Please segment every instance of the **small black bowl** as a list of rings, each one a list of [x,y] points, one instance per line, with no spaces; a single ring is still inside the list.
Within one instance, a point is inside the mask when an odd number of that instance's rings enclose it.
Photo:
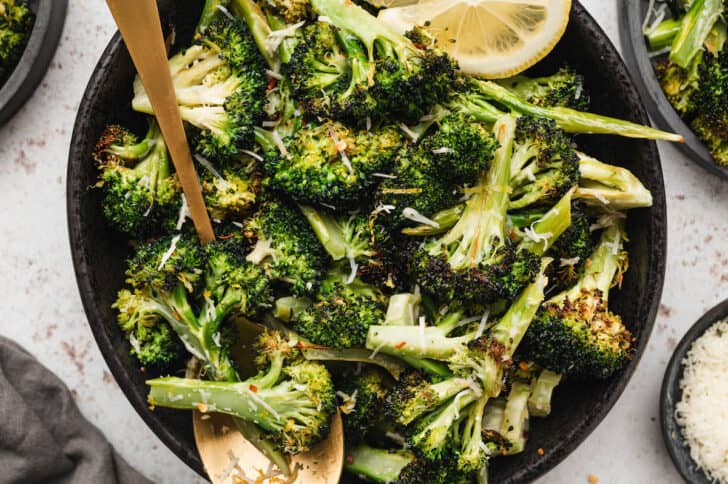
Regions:
[[[682,338],[674,351],[666,369],[661,389],[660,402],[660,416],[663,439],[672,460],[675,466],[686,482],[693,484],[708,484],[712,482],[702,470],[698,469],[690,455],[690,451],[683,436],[682,431],[675,418],[675,405],[682,399],[682,392],[680,386],[684,368],[682,362],[695,340],[704,334],[707,329],[717,322],[728,317],[728,298],[711,309],[700,318],[688,331]]]
[[[132,111],[130,105],[134,67],[118,34],[112,39],[93,73],[79,107],[70,148],[67,182],[67,201],[70,242],[77,281],[88,320],[101,351],[114,376],[130,402],[152,430],[177,455],[199,473],[204,473],[195,445],[189,413],[160,408],[151,412],[146,401],[146,379],[156,376],[152,371],[142,372],[129,351],[129,344],[118,327],[111,305],[124,282],[124,260],[131,252],[124,237],[110,229],[103,216],[99,191],[90,189],[99,174],[91,157],[94,146],[107,123],[116,123],[144,132],[144,117]],[[610,296],[610,306],[621,315],[634,336],[636,350],[632,360],[622,372],[605,381],[563,383],[555,392],[552,415],[548,418],[532,420],[527,448],[522,454],[492,460],[490,471],[493,482],[514,483],[528,482],[542,475],[561,461],[583,441],[607,414],[622,393],[636,367],[651,332],[663,285],[666,253],[666,214],[664,184],[655,142],[611,136],[584,136],[577,141],[585,151],[607,162],[628,167],[653,193],[654,207],[631,211],[627,220],[631,263],[621,289]],[[622,60],[604,32],[580,4],[574,1],[567,33],[553,52],[536,67],[533,73],[551,73],[566,62],[585,75],[585,89],[591,94],[593,111],[649,125],[649,120]],[[202,4],[202,0],[162,0],[159,5],[166,25],[170,22],[175,24],[178,39],[182,46],[190,37]]]
[[[642,24],[649,2],[648,0],[622,0],[619,10],[619,24],[622,52],[626,63],[631,73],[641,97],[644,102],[651,117],[661,129],[678,133],[684,137],[685,142],[676,146],[693,161],[711,173],[723,179],[728,181],[728,167],[721,167],[714,159],[706,145],[698,138],[687,124],[683,121],[667,99],[658,81],[652,60],[648,55],[647,44],[642,31]]]
[[[23,53],[11,75],[0,89],[0,126],[6,123],[23,105],[31,96],[44,76],[59,42],[65,19],[67,4],[67,0],[29,0],[29,6],[37,16],[27,44]]]

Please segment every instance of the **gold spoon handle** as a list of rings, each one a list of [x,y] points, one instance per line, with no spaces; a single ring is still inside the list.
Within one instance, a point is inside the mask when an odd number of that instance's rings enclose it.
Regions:
[[[167,145],[186,199],[192,219],[201,241],[205,243],[214,240],[214,234],[193,163],[178,107],[168,62],[156,0],[107,0],[107,4],[115,20],[150,100],[155,115]]]

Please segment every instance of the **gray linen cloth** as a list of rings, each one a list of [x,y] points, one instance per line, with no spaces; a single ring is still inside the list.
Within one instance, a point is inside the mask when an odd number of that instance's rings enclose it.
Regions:
[[[146,484],[150,482],[127,464],[114,450],[99,430],[83,417],[64,383],[15,342],[0,336],[0,484],[56,483],[69,484]]]

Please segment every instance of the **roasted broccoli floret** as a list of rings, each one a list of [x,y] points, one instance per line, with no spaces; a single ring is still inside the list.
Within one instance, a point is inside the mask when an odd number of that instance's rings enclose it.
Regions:
[[[549,281],[549,292],[554,291],[560,292],[574,285],[582,275],[587,261],[593,250],[593,244],[590,229],[591,225],[589,220],[580,206],[572,203],[571,216],[571,224],[555,242],[546,254],[554,258],[554,262],[549,267],[547,274]]]
[[[157,232],[162,233],[172,231],[175,227],[182,200],[180,187],[176,178],[171,172],[171,163],[161,131],[155,121],[150,120],[149,129],[144,139],[140,139],[123,127],[112,125],[106,128],[95,148],[94,157],[100,171],[98,184],[103,190],[103,211],[108,221],[118,230],[134,237],[143,238]]]
[[[724,12],[724,0],[699,0],[693,2],[685,15],[680,18],[680,27],[673,40],[670,50],[669,58],[671,62],[686,70],[703,49],[705,43],[715,24]]]
[[[372,447],[366,444],[361,444],[356,446],[347,448],[344,469],[348,472],[371,482],[382,484],[471,484],[474,480],[474,476],[468,473],[462,472],[457,469],[453,458],[449,456],[441,460],[435,461],[429,461],[418,457],[412,452],[405,450],[395,450]]]
[[[265,5],[271,8],[276,13],[281,16],[286,23],[293,24],[307,19],[308,15],[309,0],[266,0]]]
[[[262,122],[267,82],[265,74],[265,63],[246,24],[232,16],[220,15],[209,15],[210,24],[200,26],[197,38],[192,45],[170,58],[169,63],[180,113],[183,120],[196,128],[194,139],[197,152],[211,160],[234,160],[254,142],[254,127]],[[132,104],[134,110],[153,115],[152,105],[138,76],[134,83],[135,94]]]
[[[570,67],[563,67],[555,73],[548,76],[533,78],[521,75],[498,82],[520,97],[532,104],[539,106],[551,107],[558,106],[570,108],[585,112],[589,106],[589,96],[584,92],[583,77]]]
[[[693,95],[699,88],[699,76],[697,67],[700,63],[693,63],[688,69],[684,69],[666,59],[659,59],[655,66],[655,71],[660,82],[662,89],[671,105],[682,115],[688,114],[694,111],[695,105]]]
[[[350,274],[345,274],[335,267],[327,276],[317,296],[317,301],[311,306],[300,313],[294,324],[294,329],[313,343],[335,348],[348,348],[364,346],[370,326],[381,323],[385,315],[385,307],[381,299],[381,294],[378,289],[363,282]]]
[[[246,256],[246,260],[262,268],[270,279],[284,283],[297,295],[309,295],[315,293],[326,268],[326,256],[315,235],[296,207],[281,200],[269,200],[262,204],[256,213],[244,222],[243,232],[253,245],[253,250]]]
[[[112,307],[119,311],[118,318],[119,325],[129,340],[131,347],[131,353],[142,365],[155,367],[161,369],[166,369],[183,355],[184,348],[177,335],[160,315],[155,304],[142,294],[123,289],[119,292],[118,297]]]
[[[426,292],[444,301],[463,298],[484,304],[495,302],[500,299],[512,299],[538,272],[538,257],[529,250],[518,250],[506,233],[506,216],[509,200],[508,188],[510,175],[516,121],[511,116],[505,116],[496,123],[494,130],[500,146],[496,152],[489,169],[482,173],[476,185],[469,190],[470,197],[467,201],[465,209],[455,225],[441,237],[430,238],[413,254],[410,270]]]
[[[580,377],[607,378],[623,367],[629,359],[631,344],[631,334],[622,322],[620,316],[610,311],[608,307],[609,290],[616,279],[618,284],[626,267],[626,254],[622,247],[625,234],[619,220],[604,231],[597,247],[589,259],[584,274],[574,287],[553,297],[546,302],[527,332],[522,347],[522,357],[561,374]]]
[[[555,125],[552,120],[525,115],[518,118],[510,174],[510,185],[512,190],[510,194],[509,209],[516,210],[535,204],[550,205],[554,203],[579,182],[579,164],[573,140]]]
[[[375,434],[379,432],[381,427],[385,427],[384,414],[384,399],[392,384],[392,379],[380,368],[368,365],[358,374],[343,374],[336,383],[337,395],[341,398],[339,407],[341,411],[345,437],[348,443],[360,442],[368,438],[370,434]]]
[[[254,160],[244,158],[235,162],[218,164],[219,169],[215,168],[212,164],[206,161],[202,167],[197,169],[205,203],[211,218],[221,220],[238,219],[252,210],[257,200],[261,187],[261,174]]]
[[[146,382],[150,387],[148,400],[151,405],[172,408],[225,413],[255,424],[266,432],[265,437],[284,453],[293,454],[303,453],[327,435],[336,403],[331,376],[323,365],[305,360],[285,344],[285,340],[275,334],[264,334],[263,339],[276,340],[276,344],[266,341],[258,345],[258,361],[266,361],[266,367],[255,376],[240,382],[217,382],[171,377],[153,379]]]
[[[0,86],[2,86],[13,71],[24,51],[34,25],[35,15],[25,0],[1,0],[0,5]]]
[[[714,55],[706,52],[699,67],[699,88],[693,93],[693,101],[695,106],[694,117],[690,125],[701,140],[707,144],[715,160],[722,165],[728,165],[728,49],[724,49],[718,54]]]
[[[397,127],[387,126],[369,131],[352,129],[338,122],[328,121],[320,124],[310,123],[283,140],[283,152],[278,148],[266,150],[264,169],[271,177],[270,182],[272,187],[288,194],[298,202],[331,205],[339,209],[350,208],[367,195],[367,191],[379,181],[375,173],[388,171],[393,157],[401,142],[401,136]]]
[[[446,54],[427,45],[418,44],[395,32],[357,5],[343,0],[311,0],[311,8],[317,15],[326,17],[328,21],[341,31],[338,50],[345,55],[336,54],[336,59],[343,59],[348,65],[342,78],[342,87],[336,90],[336,98],[345,94],[344,101],[351,98],[350,92],[362,97],[365,105],[373,98],[378,104],[375,114],[382,118],[389,114],[402,119],[416,122],[449,93],[455,79],[456,63]],[[353,103],[361,104],[359,98]],[[346,48],[340,43],[344,39]],[[363,95],[355,93],[362,91]]]

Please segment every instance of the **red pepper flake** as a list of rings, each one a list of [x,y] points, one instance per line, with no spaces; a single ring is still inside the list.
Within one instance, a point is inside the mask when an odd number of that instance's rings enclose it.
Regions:
[[[172,314],[174,318],[176,321],[180,321],[181,319],[179,313],[175,310],[174,309]]]
[[[348,465],[349,465],[353,464],[354,460],[352,455],[347,455],[346,457],[346,461]]]
[[[272,90],[276,87],[277,83],[277,81],[275,78],[271,77],[270,76],[267,87],[267,91],[271,91]]]
[[[396,349],[400,349],[404,347],[406,344],[406,342],[402,341],[395,346]]]
[[[544,454],[544,450],[542,448],[538,448],[537,451],[537,452],[539,456],[543,456]]]
[[[589,484],[596,484],[599,482],[599,478],[596,476],[592,474],[589,474],[588,476],[588,480]]]
[[[254,393],[257,393],[258,389],[256,385],[250,384],[249,386],[249,390]]]

